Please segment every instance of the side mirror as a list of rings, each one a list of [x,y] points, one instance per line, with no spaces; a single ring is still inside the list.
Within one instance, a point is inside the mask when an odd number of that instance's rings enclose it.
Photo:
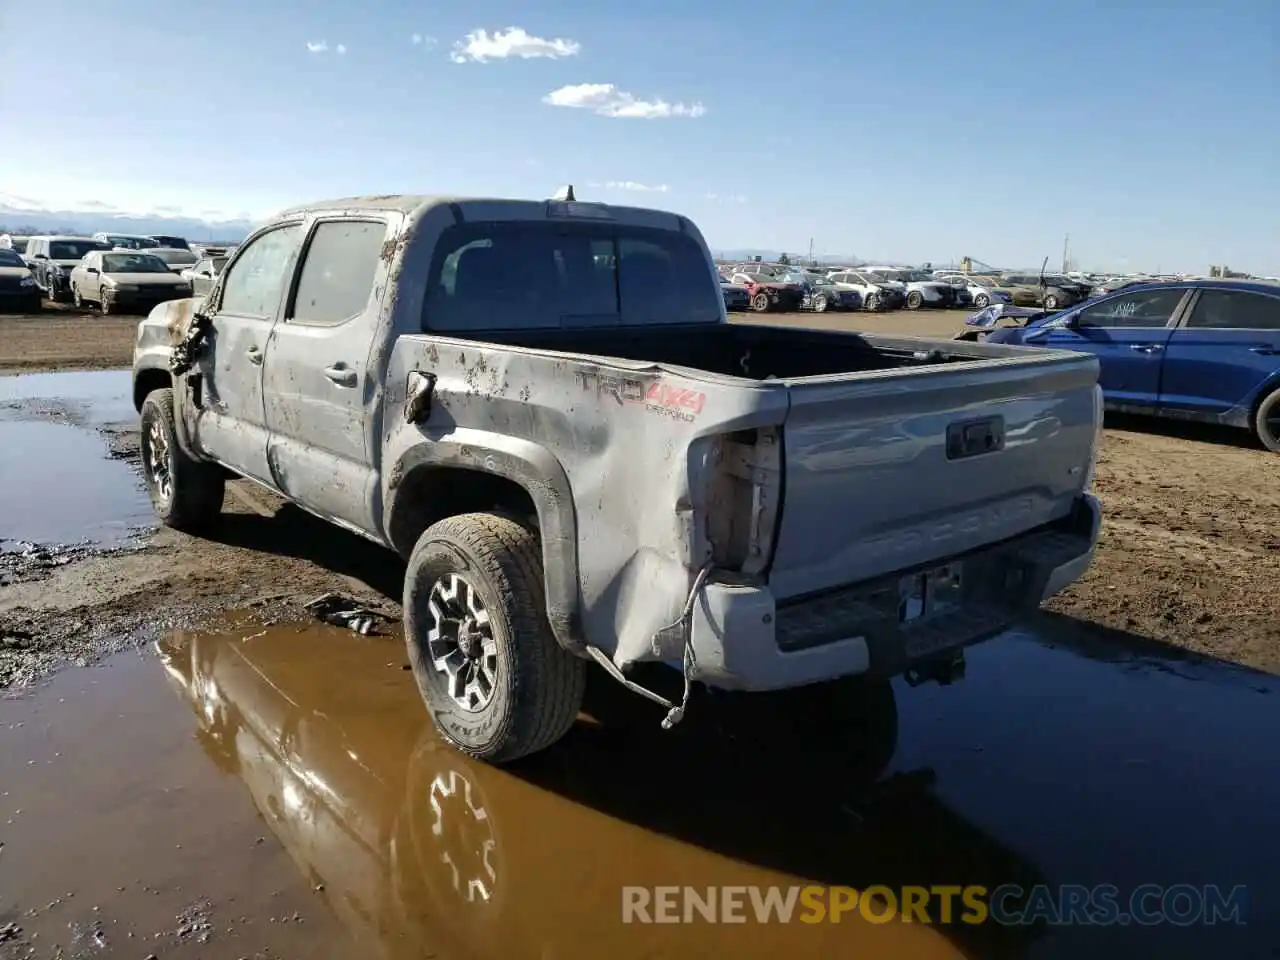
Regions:
[[[93,267],[86,267],[86,273],[96,275],[100,274],[99,268]]]
[[[34,254],[32,259],[37,260],[44,260],[48,259],[47,255],[40,253],[36,253],[38,254]]]

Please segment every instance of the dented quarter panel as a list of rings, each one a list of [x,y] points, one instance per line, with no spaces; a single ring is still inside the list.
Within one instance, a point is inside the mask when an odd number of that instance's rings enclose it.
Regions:
[[[694,578],[711,553],[706,530],[695,526],[694,515],[704,517],[714,435],[784,420],[787,394],[780,384],[754,385],[695,375],[685,369],[549,351],[527,350],[419,334],[401,336],[396,342],[387,379],[385,457],[390,468],[383,476],[384,498],[391,505],[401,478],[426,462],[515,476],[527,489],[538,508],[547,565],[549,609],[575,647],[584,640],[608,653],[620,665],[642,659],[678,658],[680,635],[655,639],[681,613]],[[416,369],[436,377],[429,418],[420,423],[406,423],[402,414],[409,374]]]

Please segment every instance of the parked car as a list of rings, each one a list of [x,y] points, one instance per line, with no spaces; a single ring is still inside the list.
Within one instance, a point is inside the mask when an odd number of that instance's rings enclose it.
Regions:
[[[1147,277],[1136,277],[1132,278],[1110,278],[1104,281],[1098,286],[1094,288],[1093,296],[1102,296],[1154,282],[1161,282]]]
[[[788,688],[859,674],[954,680],[964,646],[1004,631],[1087,570],[1096,544],[1101,514],[1089,487],[1101,432],[1096,360],[1078,353],[728,322],[704,237],[686,216],[572,200],[561,202],[376,195],[287,209],[248,237],[197,311],[188,300],[159,305],[139,326],[132,371],[145,485],[164,524],[196,531],[218,520],[229,470],[407,557],[403,605],[408,662],[441,737],[461,751],[497,764],[547,748],[570,729],[580,708],[589,661],[618,679],[636,662],[674,665],[690,684],[745,691]],[[677,724],[689,702],[647,690]],[[849,688],[825,720],[815,697],[807,720],[816,729],[836,720]]]
[[[829,273],[828,277],[839,289],[850,291],[858,295],[864,308],[872,312],[895,309],[905,301],[905,294],[901,285],[891,286],[858,271],[850,270],[841,270]]]
[[[861,273],[884,285],[894,285],[902,292],[905,307],[911,311],[926,306],[940,308],[950,308],[966,306],[972,302],[967,292],[959,291],[950,284],[936,280],[927,271],[904,268],[879,266],[859,268]]]
[[[1095,283],[1080,277],[1058,274],[1045,275],[1045,281],[1048,285],[1072,291],[1078,298],[1077,302],[1089,299],[1093,294]]]
[[[1108,409],[1225,424],[1252,431],[1268,450],[1280,452],[1280,283],[1207,279],[1194,281],[1149,283],[1093,300],[1071,309],[1042,317],[1022,327],[999,327],[987,335],[986,342],[1031,345],[1083,351],[1099,358],[1101,384]]]
[[[42,306],[41,294],[32,271],[26,261],[13,249],[0,247],[0,310],[16,311],[26,313],[39,312]]]
[[[751,308],[754,312],[793,311],[800,309],[806,293],[805,277],[802,271],[789,265],[753,262],[737,265],[731,275],[732,282],[744,286],[747,291]]]
[[[980,309],[988,306],[993,303],[1012,303],[1012,297],[1008,292],[998,289],[989,281],[963,274],[945,274],[937,277],[938,280],[950,284],[958,290],[964,290],[968,295],[973,306]]]
[[[860,293],[852,289],[839,287],[827,277],[810,273],[805,277],[806,291],[801,307],[806,310],[817,312],[824,312],[828,309],[846,311],[862,310],[862,299]]]
[[[174,274],[166,262],[148,251],[111,251],[91,251],[71,272],[70,285],[76,307],[82,307],[87,303],[96,303],[105,316],[118,308],[140,311],[148,310],[161,302],[192,296],[191,284],[183,278]]]
[[[180,274],[194,266],[198,259],[194,253],[187,249],[158,247],[149,249],[145,252],[164,260],[172,272]]]
[[[133,250],[153,249],[161,246],[156,240],[149,236],[101,232],[93,234],[94,238],[114,249]]]
[[[9,249],[14,251],[20,255],[24,255],[30,240],[30,236],[23,235],[4,234],[0,236],[0,249]]]
[[[236,245],[193,243],[189,246],[198,258],[211,257],[228,257],[236,250]]]
[[[203,296],[207,294],[227,263],[227,257],[214,256],[200,258],[196,263],[181,272],[181,276],[191,284],[193,296]],[[746,294],[743,289],[743,301],[745,309]],[[726,294],[726,305],[729,298]]]
[[[151,235],[150,239],[154,240],[160,248],[191,251],[191,247],[188,241],[184,238],[172,235]]]
[[[1075,285],[1051,284],[1046,276],[1043,285],[1039,276],[1032,274],[1002,273],[994,291],[1008,294],[1012,303],[1017,306],[1035,306],[1054,311],[1075,305],[1085,299]]]
[[[49,300],[61,302],[71,296],[70,279],[71,272],[89,252],[109,249],[108,245],[92,237],[59,236],[37,236],[31,238],[24,258],[32,268],[37,286]]]

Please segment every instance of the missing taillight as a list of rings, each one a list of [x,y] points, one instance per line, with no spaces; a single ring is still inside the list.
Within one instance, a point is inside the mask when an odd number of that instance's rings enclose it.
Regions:
[[[727,434],[719,438],[714,449],[714,470],[708,495],[708,535],[713,545],[713,560],[719,569],[751,575],[763,575],[772,556],[781,485],[780,435],[778,428],[760,428]]]

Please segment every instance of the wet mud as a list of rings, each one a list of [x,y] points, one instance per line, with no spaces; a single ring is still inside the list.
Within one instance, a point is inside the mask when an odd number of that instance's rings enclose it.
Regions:
[[[239,615],[203,632],[172,632],[147,653],[113,658],[97,669],[65,672],[32,697],[0,704],[0,927],[14,925],[0,956],[98,956],[97,937],[119,956],[500,957],[887,957],[1272,956],[1280,929],[1274,814],[1280,795],[1272,732],[1280,726],[1280,681],[1158,644],[1134,645],[1103,631],[1087,635],[1052,615],[973,650],[964,681],[863,697],[841,727],[814,725],[798,739],[789,697],[702,697],[675,731],[659,730],[660,713],[595,672],[585,711],[568,738],[551,750],[503,770],[472,762],[436,739],[405,664],[402,641],[316,625],[274,624]],[[1067,926],[868,921],[855,910],[836,923],[747,922],[623,923],[623,888],[811,885],[1052,885],[1217,884],[1248,889],[1243,925]]]

